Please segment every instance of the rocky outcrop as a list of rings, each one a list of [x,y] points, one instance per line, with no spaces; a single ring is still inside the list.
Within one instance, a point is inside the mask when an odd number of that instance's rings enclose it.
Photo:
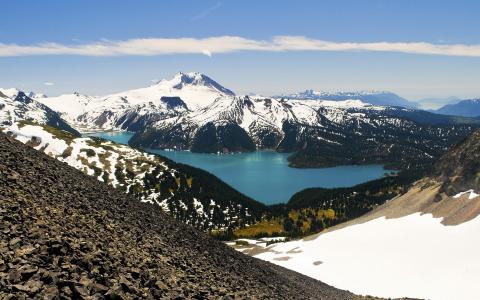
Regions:
[[[0,299],[40,298],[49,299],[65,298],[104,299],[159,298],[274,298],[351,299],[354,295],[334,288],[305,276],[241,254],[189,226],[176,221],[163,213],[155,206],[140,202],[60,162],[0,133]]]
[[[442,187],[441,191],[445,192],[449,195],[453,195],[470,189],[474,189],[480,186],[480,130],[476,131],[467,138],[453,147],[435,163],[432,176],[438,181],[442,182]]]

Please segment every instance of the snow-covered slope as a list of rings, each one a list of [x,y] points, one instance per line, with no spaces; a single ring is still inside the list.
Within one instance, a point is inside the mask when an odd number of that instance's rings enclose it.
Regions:
[[[406,193],[387,202],[371,212],[357,219],[336,226],[318,234],[299,240],[267,246],[264,242],[251,240],[249,245],[238,250],[256,257],[277,264],[358,294],[365,294],[387,298],[407,297],[427,299],[475,299],[480,292],[480,288],[475,283],[480,275],[480,261],[477,256],[480,249],[480,239],[476,233],[480,230],[480,200],[478,183],[469,189],[448,197],[442,192],[441,183],[426,178],[419,181]]]
[[[114,103],[120,98],[126,99],[128,103],[133,105],[148,102],[154,102],[160,100],[161,97],[180,97],[191,111],[205,106],[209,104],[218,97],[225,96],[234,96],[233,92],[225,88],[207,76],[203,74],[195,72],[185,73],[179,72],[171,80],[162,80],[148,87],[132,90],[111,95],[104,97],[104,102],[109,103]]]
[[[445,226],[440,223],[441,218],[433,218],[430,214],[422,215],[418,213],[396,219],[377,218],[371,221],[322,234],[316,238],[275,244],[265,248],[256,257],[277,264],[358,294],[365,294],[383,297],[409,297],[431,299],[473,299],[480,294],[480,287],[477,283],[480,273],[480,261],[477,256],[480,249],[480,237],[477,233],[480,229],[480,216],[468,222],[455,226]]]
[[[242,96],[220,97],[209,105],[198,110],[184,112],[169,118],[161,118],[148,124],[134,135],[130,141],[131,145],[149,148],[188,150],[195,152],[218,153],[249,151],[260,149],[270,149],[282,152],[298,152],[289,159],[293,166],[304,167],[323,167],[341,164],[354,164],[377,163],[396,164],[396,167],[409,168],[427,165],[460,137],[468,134],[474,129],[469,125],[456,123],[448,117],[404,108],[373,105],[354,99],[341,101],[323,100],[289,100]],[[431,125],[438,120],[447,125],[440,128]]]
[[[25,120],[35,121],[37,123],[42,124],[46,124],[57,127],[75,134],[78,132],[68,125],[59,115],[59,114],[48,107],[29,97],[23,92],[13,88],[9,89],[0,89],[0,126],[8,126],[13,124],[18,121]]]
[[[57,111],[72,124],[81,130],[116,129],[126,129],[133,130],[140,125],[135,121],[133,125],[128,121],[143,119],[142,123],[149,119],[148,114],[155,114],[155,118],[161,118],[170,117],[186,110],[196,110],[208,105],[219,97],[234,96],[233,92],[225,88],[207,76],[199,73],[179,73],[169,80],[163,80],[147,87],[122,92],[104,96],[88,96],[77,93],[48,98],[38,98],[37,100]]]
[[[391,106],[398,106],[408,108],[417,108],[419,104],[407,100],[391,92],[385,91],[370,91],[348,92],[331,93],[327,92],[310,90],[306,90],[302,92],[277,96],[274,98],[281,98],[302,100],[306,99],[311,100],[324,100],[341,101],[351,99],[355,99],[376,105]]]
[[[328,120],[332,122],[344,123],[353,118],[357,118],[361,115],[350,114],[348,110],[383,110],[383,107],[370,105],[357,100],[337,101],[305,101],[297,100],[287,101],[266,98],[232,97],[219,98],[209,105],[199,110],[184,113],[176,117],[160,120],[151,124],[149,130],[169,131],[176,130],[178,135],[185,134],[192,142],[200,129],[210,123],[218,127],[228,124],[238,125],[254,142],[256,147],[276,149],[285,136],[283,128],[285,123],[300,124],[304,126],[322,126],[322,120]],[[179,123],[183,126],[178,127]]]
[[[34,99],[46,105],[52,109],[56,111],[63,117],[71,123],[74,124],[78,116],[83,114],[87,111],[87,107],[90,103],[95,102],[96,98],[89,96],[80,94],[76,92],[72,94],[67,94],[55,97],[35,97]]]

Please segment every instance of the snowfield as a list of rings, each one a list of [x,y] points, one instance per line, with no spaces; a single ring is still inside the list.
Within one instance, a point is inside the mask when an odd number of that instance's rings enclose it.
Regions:
[[[14,88],[8,89],[4,89],[0,88],[0,124],[12,124],[18,120],[27,119],[33,120],[39,123],[45,123],[47,120],[46,112],[42,105],[37,102],[23,101],[17,101],[16,98],[19,95],[20,91]]]
[[[122,126],[118,120],[134,110],[139,116],[154,112],[162,112],[166,115],[170,113],[178,113],[179,108],[175,109],[170,107],[162,101],[162,97],[180,97],[188,109],[192,110],[199,109],[211,103],[219,97],[234,96],[233,92],[223,87],[205,75],[196,72],[184,73],[179,72],[171,80],[162,80],[148,87],[131,90],[104,96],[90,96],[77,93],[63,95],[56,97],[40,97],[34,99],[57,111],[66,120],[80,130],[87,131],[103,129],[118,129]]]
[[[428,214],[418,213],[396,219],[379,218],[368,222],[325,233],[312,240],[301,240],[274,244],[264,248],[265,252],[253,256],[296,271],[342,289],[347,289],[357,294],[370,295],[381,297],[410,297],[430,299],[474,299],[480,295],[480,286],[478,282],[480,275],[480,261],[479,257],[480,247],[480,217],[456,226],[445,226],[441,224],[442,218],[434,218]]]

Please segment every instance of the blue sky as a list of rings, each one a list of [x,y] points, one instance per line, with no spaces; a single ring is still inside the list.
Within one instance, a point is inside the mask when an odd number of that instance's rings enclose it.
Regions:
[[[371,89],[390,90],[410,99],[433,97],[459,96],[464,98],[480,96],[480,48],[479,19],[480,1],[345,1],[341,0],[329,1],[187,1],[41,0],[2,1],[2,14],[0,24],[0,86],[39,91],[52,95],[77,91],[88,94],[104,94],[147,85],[154,79],[168,78],[178,71],[197,71],[205,73],[238,93],[254,92],[268,95],[298,91],[309,88],[333,91]],[[406,45],[407,51],[387,50],[380,44],[372,45],[375,51],[365,50],[365,43],[429,43],[428,50],[424,50],[422,45]],[[163,51],[166,41],[174,43],[181,38],[192,38],[193,48],[200,44],[198,52],[186,53],[189,46],[179,46],[167,53]],[[150,44],[138,43],[138,39],[152,39],[158,49],[146,55],[142,51]],[[90,45],[108,45],[107,54],[98,55],[90,50]],[[209,42],[208,38],[232,36],[243,39],[237,43],[222,40]],[[287,45],[276,40],[278,36],[297,37]],[[342,51],[343,43],[353,43],[361,49]],[[85,47],[85,51],[73,54],[64,48]],[[54,54],[44,55],[45,48],[52,48],[46,43],[54,43]],[[327,41],[333,50],[325,51],[323,44],[318,47],[318,41]],[[315,44],[315,51],[309,48],[311,39]],[[461,50],[455,49],[451,45],[461,45]]]

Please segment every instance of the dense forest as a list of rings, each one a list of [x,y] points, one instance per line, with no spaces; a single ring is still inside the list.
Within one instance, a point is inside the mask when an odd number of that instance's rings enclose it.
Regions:
[[[261,221],[254,225],[236,229],[233,237],[247,237],[254,238],[279,236],[298,237],[322,231],[324,229],[358,217],[372,210],[386,201],[406,191],[411,184],[422,176],[423,172],[419,171],[406,171],[398,173],[393,173],[383,178],[360,184],[352,187],[327,189],[323,188],[309,188],[294,194],[287,203],[269,206],[269,212],[264,215]]]

